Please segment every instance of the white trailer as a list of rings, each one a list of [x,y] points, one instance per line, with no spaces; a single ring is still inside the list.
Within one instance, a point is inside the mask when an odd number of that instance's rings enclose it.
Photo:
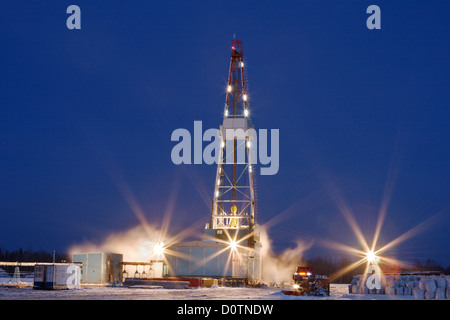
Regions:
[[[36,264],[34,270],[34,282],[33,289],[44,289],[48,290],[55,289],[80,289],[80,281],[81,275],[80,270],[80,266],[76,264],[64,263],[50,263],[46,264]]]

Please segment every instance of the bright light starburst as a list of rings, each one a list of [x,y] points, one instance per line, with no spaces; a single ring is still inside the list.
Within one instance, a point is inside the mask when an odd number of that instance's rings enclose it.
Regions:
[[[373,251],[371,250],[366,253],[366,258],[369,263],[371,263],[375,262],[377,257]]]
[[[156,244],[155,244],[153,248],[155,254],[159,256],[159,255],[163,255],[165,250],[164,245],[165,244],[161,242]]]

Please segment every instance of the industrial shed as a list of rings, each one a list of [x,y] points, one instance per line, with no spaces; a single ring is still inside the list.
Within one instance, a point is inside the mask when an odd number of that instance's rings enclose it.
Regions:
[[[103,284],[105,283],[118,282],[122,281],[122,270],[123,254],[119,254],[106,252],[100,252],[96,253],[85,253],[73,254],[72,259],[73,263],[77,263],[81,264],[81,283]]]
[[[255,250],[250,248],[231,250],[227,244],[210,241],[202,241],[198,240],[173,244],[166,249],[165,257],[168,269],[167,276],[172,277],[187,277],[240,278],[252,280],[259,280],[260,273],[257,269],[260,267],[260,263],[255,263]]]

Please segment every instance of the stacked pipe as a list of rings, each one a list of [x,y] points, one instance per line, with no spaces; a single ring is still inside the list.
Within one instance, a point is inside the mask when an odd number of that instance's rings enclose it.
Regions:
[[[394,275],[383,275],[380,282],[381,288],[377,289],[370,289],[367,285],[367,276],[358,275],[354,277],[349,286],[349,293],[360,294],[381,294],[403,296],[412,296],[416,299],[450,299],[450,276],[424,275],[402,275],[396,274]]]

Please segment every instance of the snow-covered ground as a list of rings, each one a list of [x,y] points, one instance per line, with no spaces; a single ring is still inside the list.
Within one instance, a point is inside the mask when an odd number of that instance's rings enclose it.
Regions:
[[[405,300],[414,299],[414,296],[398,296],[388,295],[348,294],[348,284],[331,284],[330,297],[294,296],[288,296],[283,294],[281,288],[234,288],[224,287],[208,288],[186,289],[161,289],[139,288],[115,287],[93,286],[84,286],[78,290],[34,290],[31,285],[19,288],[0,287],[0,300],[112,300],[247,300],[353,300]],[[7,279],[0,279],[0,282],[5,283]]]

